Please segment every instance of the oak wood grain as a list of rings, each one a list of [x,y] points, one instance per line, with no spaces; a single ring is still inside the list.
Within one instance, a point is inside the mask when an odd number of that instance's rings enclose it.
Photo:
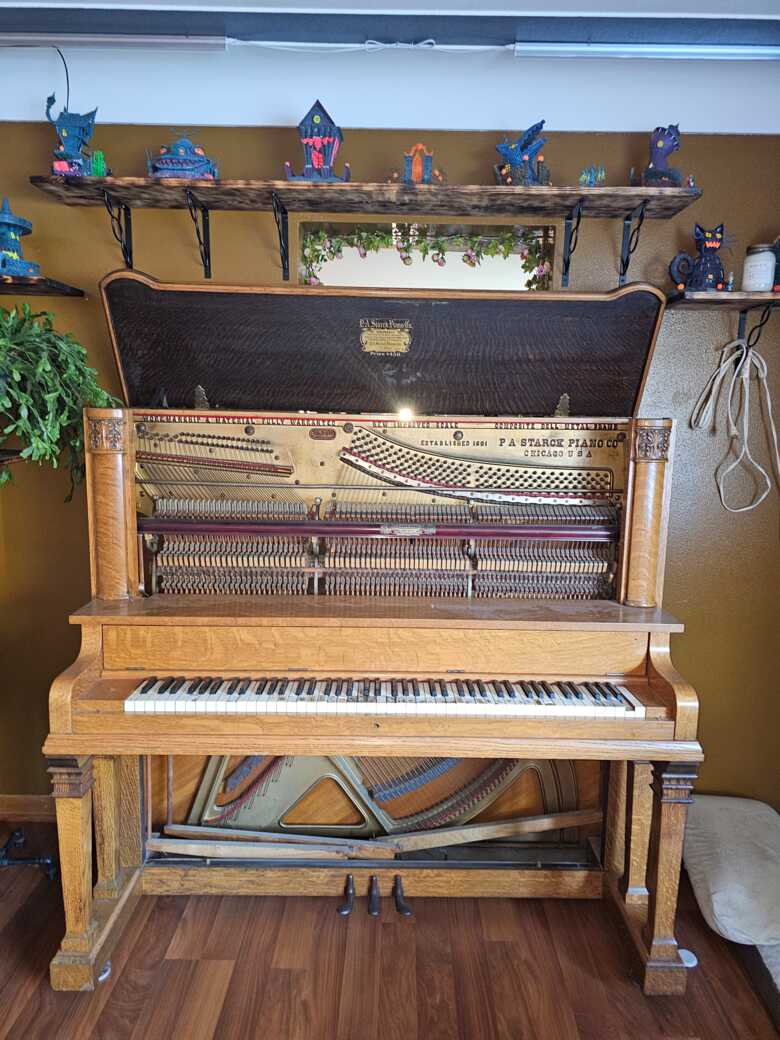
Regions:
[[[260,597],[170,594],[123,600],[93,600],[69,616],[72,624],[170,625],[185,621],[188,626],[256,627],[263,626],[381,627],[383,621],[402,622],[411,627],[436,628],[463,628],[484,627],[498,629],[608,631],[683,631],[682,623],[660,608],[632,607],[609,600],[587,601],[488,601],[432,600],[413,597],[289,597],[272,595]]]

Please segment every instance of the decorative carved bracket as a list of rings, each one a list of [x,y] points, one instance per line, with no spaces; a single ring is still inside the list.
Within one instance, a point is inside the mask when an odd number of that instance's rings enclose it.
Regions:
[[[698,775],[698,769],[695,763],[662,763],[654,763],[652,787],[662,803],[671,804],[691,804],[693,800],[693,787]]]
[[[664,461],[668,459],[671,432],[668,428],[652,427],[639,427],[636,432],[634,447],[634,459],[641,462]]]
[[[47,771],[51,777],[53,798],[81,798],[91,790],[94,781],[92,765],[92,758],[62,757],[64,758],[50,758]]]
[[[109,417],[96,417],[88,416],[87,423],[89,448],[93,451],[122,451],[124,443],[125,425],[123,418]]]

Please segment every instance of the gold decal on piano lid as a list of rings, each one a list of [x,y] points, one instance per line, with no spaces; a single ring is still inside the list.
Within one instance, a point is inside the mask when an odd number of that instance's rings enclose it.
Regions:
[[[412,322],[408,319],[370,319],[362,318],[360,322],[360,339],[361,347],[364,352],[387,354],[398,354],[407,353],[411,347],[412,337]]]

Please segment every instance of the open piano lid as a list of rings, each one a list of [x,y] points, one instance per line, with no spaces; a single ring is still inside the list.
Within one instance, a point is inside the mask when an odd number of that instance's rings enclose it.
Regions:
[[[552,416],[563,393],[568,395],[571,416],[635,416],[666,300],[654,286],[636,284],[603,294],[540,292],[511,293],[307,288],[263,288],[164,284],[124,270],[105,277],[101,289],[125,396],[128,406],[192,408],[195,404],[195,387],[202,387],[211,408],[283,411],[394,413],[406,407],[416,415]]]

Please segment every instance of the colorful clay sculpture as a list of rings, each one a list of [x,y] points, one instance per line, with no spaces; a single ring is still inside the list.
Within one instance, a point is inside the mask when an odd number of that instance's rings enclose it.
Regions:
[[[669,157],[680,148],[680,140],[679,125],[671,124],[667,127],[656,127],[653,131],[650,138],[650,159],[641,176],[641,185],[647,187],[680,187],[682,183],[682,176],[679,170],[668,165]]]
[[[54,125],[58,136],[58,146],[53,154],[52,173],[61,176],[107,176],[110,172],[106,168],[103,152],[92,153],[88,147],[93,133],[97,109],[85,114],[73,113],[64,108],[56,118],[52,118],[51,110],[56,100],[55,94],[47,98],[46,115],[48,121]]]
[[[579,184],[584,187],[603,187],[606,182],[605,166],[592,165],[583,169],[580,174],[579,180]]]
[[[720,224],[715,228],[707,230],[697,223],[694,230],[694,235],[699,256],[694,257],[684,252],[678,253],[671,262],[669,268],[671,278],[679,291],[718,291],[724,289],[726,281],[724,270],[719,254],[724,241],[724,225]]]
[[[35,278],[40,277],[40,269],[38,264],[24,259],[22,253],[20,241],[22,236],[30,234],[32,230],[32,225],[30,221],[12,213],[8,200],[4,198],[0,210],[0,277],[12,278],[16,277]]]
[[[169,146],[161,146],[158,155],[153,158],[147,151],[147,172],[150,177],[162,179],[190,179],[211,180],[219,178],[218,164],[208,158],[203,147],[195,144],[186,136],[181,136]]]
[[[540,137],[545,121],[543,120],[532,126],[513,142],[506,139],[496,147],[504,162],[493,166],[497,184],[521,186],[550,185],[549,169],[544,165],[541,149],[546,142],[546,138]]]
[[[335,174],[333,167],[343,140],[342,131],[333,121],[318,99],[298,126],[299,136],[304,152],[304,167],[301,175],[294,175],[290,161],[284,163],[287,180],[297,180],[323,182],[349,181],[351,177],[350,165],[345,162],[343,175],[339,176]]]

